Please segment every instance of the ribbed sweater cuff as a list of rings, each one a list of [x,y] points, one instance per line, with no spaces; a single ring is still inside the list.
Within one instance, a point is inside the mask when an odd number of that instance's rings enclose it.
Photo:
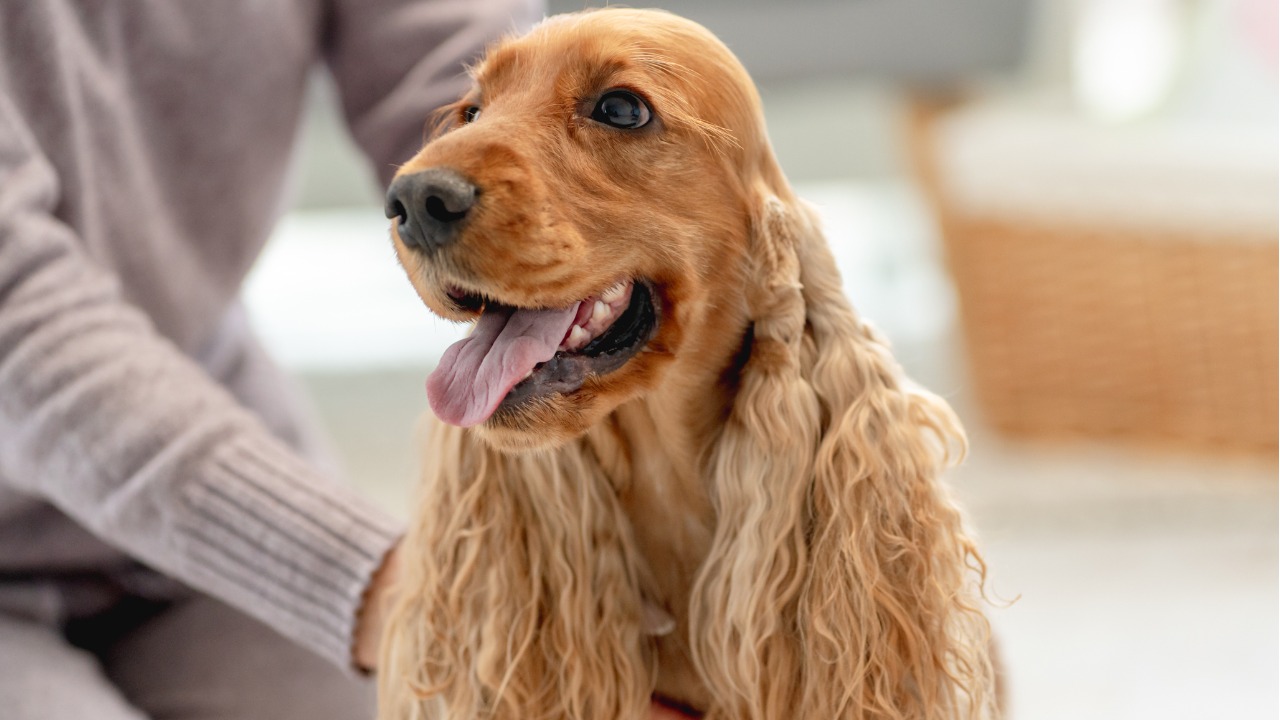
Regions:
[[[232,443],[212,458],[206,472],[185,487],[186,519],[176,530],[191,565],[188,577],[199,587],[250,611],[273,628],[345,668],[352,669],[353,627],[369,580],[399,536],[399,522],[356,495],[355,491],[319,476],[282,445],[252,437]]]

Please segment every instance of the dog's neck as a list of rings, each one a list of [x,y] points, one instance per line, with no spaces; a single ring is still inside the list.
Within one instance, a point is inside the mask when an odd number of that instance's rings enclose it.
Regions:
[[[615,488],[646,566],[643,590],[649,601],[663,608],[677,621],[676,631],[659,641],[663,672],[659,680],[659,692],[695,704],[706,701],[687,649],[689,592],[712,543],[715,521],[706,467],[737,390],[738,375],[750,349],[751,333],[745,319],[722,330],[727,337],[717,339],[721,351],[709,345],[704,354],[695,354],[697,368],[685,367],[667,376],[676,378],[646,396],[619,407],[606,421],[592,429],[586,439]]]

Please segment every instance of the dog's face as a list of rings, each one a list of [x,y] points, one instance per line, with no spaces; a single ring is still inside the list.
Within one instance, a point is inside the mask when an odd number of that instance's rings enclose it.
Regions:
[[[709,348],[732,348],[743,327],[741,300],[755,178],[771,162],[755,91],[736,59],[703,28],[674,16],[652,11],[605,10],[551,18],[524,37],[499,44],[475,69],[473,90],[449,109],[437,136],[398,172],[387,197],[397,254],[424,303],[443,318],[478,322],[470,337],[449,349],[427,386],[433,409],[448,423],[477,427],[489,443],[508,449],[555,445],[579,435],[620,404],[653,389],[674,366],[719,361],[705,355]]]

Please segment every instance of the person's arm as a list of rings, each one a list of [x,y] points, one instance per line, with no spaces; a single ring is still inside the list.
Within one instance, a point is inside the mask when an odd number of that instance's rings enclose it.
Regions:
[[[201,369],[155,331],[146,315],[123,298],[118,278],[92,258],[72,229],[54,217],[60,194],[59,179],[7,97],[0,93],[0,483],[50,502],[104,540],[157,569],[241,609],[335,662],[349,666],[355,614],[369,579],[399,535],[398,524],[347,489],[322,478]]]
[[[343,111],[352,136],[373,164],[379,183],[385,188],[399,165],[408,160],[422,147],[431,118],[437,108],[459,97],[471,84],[464,71],[465,63],[476,61],[487,46],[508,33],[524,32],[543,16],[543,0],[335,0],[327,18],[325,56],[341,97]],[[358,667],[374,669],[396,564],[390,561],[374,576],[361,607],[354,642],[354,658]]]
[[[478,60],[487,46],[507,34],[525,32],[544,15],[543,0],[337,0],[332,5],[325,53],[342,101],[343,110],[353,138],[373,163],[379,182],[385,188],[398,166],[411,158],[422,146],[435,109],[460,97],[471,86],[463,65]]]

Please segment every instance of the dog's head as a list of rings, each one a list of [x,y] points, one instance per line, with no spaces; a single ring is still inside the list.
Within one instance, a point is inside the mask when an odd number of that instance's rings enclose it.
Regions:
[[[618,405],[654,387],[674,363],[710,364],[722,360],[716,349],[736,347],[744,326],[741,291],[758,184],[783,185],[765,137],[758,96],[744,69],[723,44],[695,23],[658,11],[604,10],[550,18],[526,36],[497,44],[473,70],[474,88],[445,112],[432,140],[400,169],[389,190],[387,206],[398,256],[424,303],[443,318],[478,322],[470,337],[449,349],[427,385],[433,408],[448,423],[479,428],[488,441],[507,449],[555,444],[579,435]]]

